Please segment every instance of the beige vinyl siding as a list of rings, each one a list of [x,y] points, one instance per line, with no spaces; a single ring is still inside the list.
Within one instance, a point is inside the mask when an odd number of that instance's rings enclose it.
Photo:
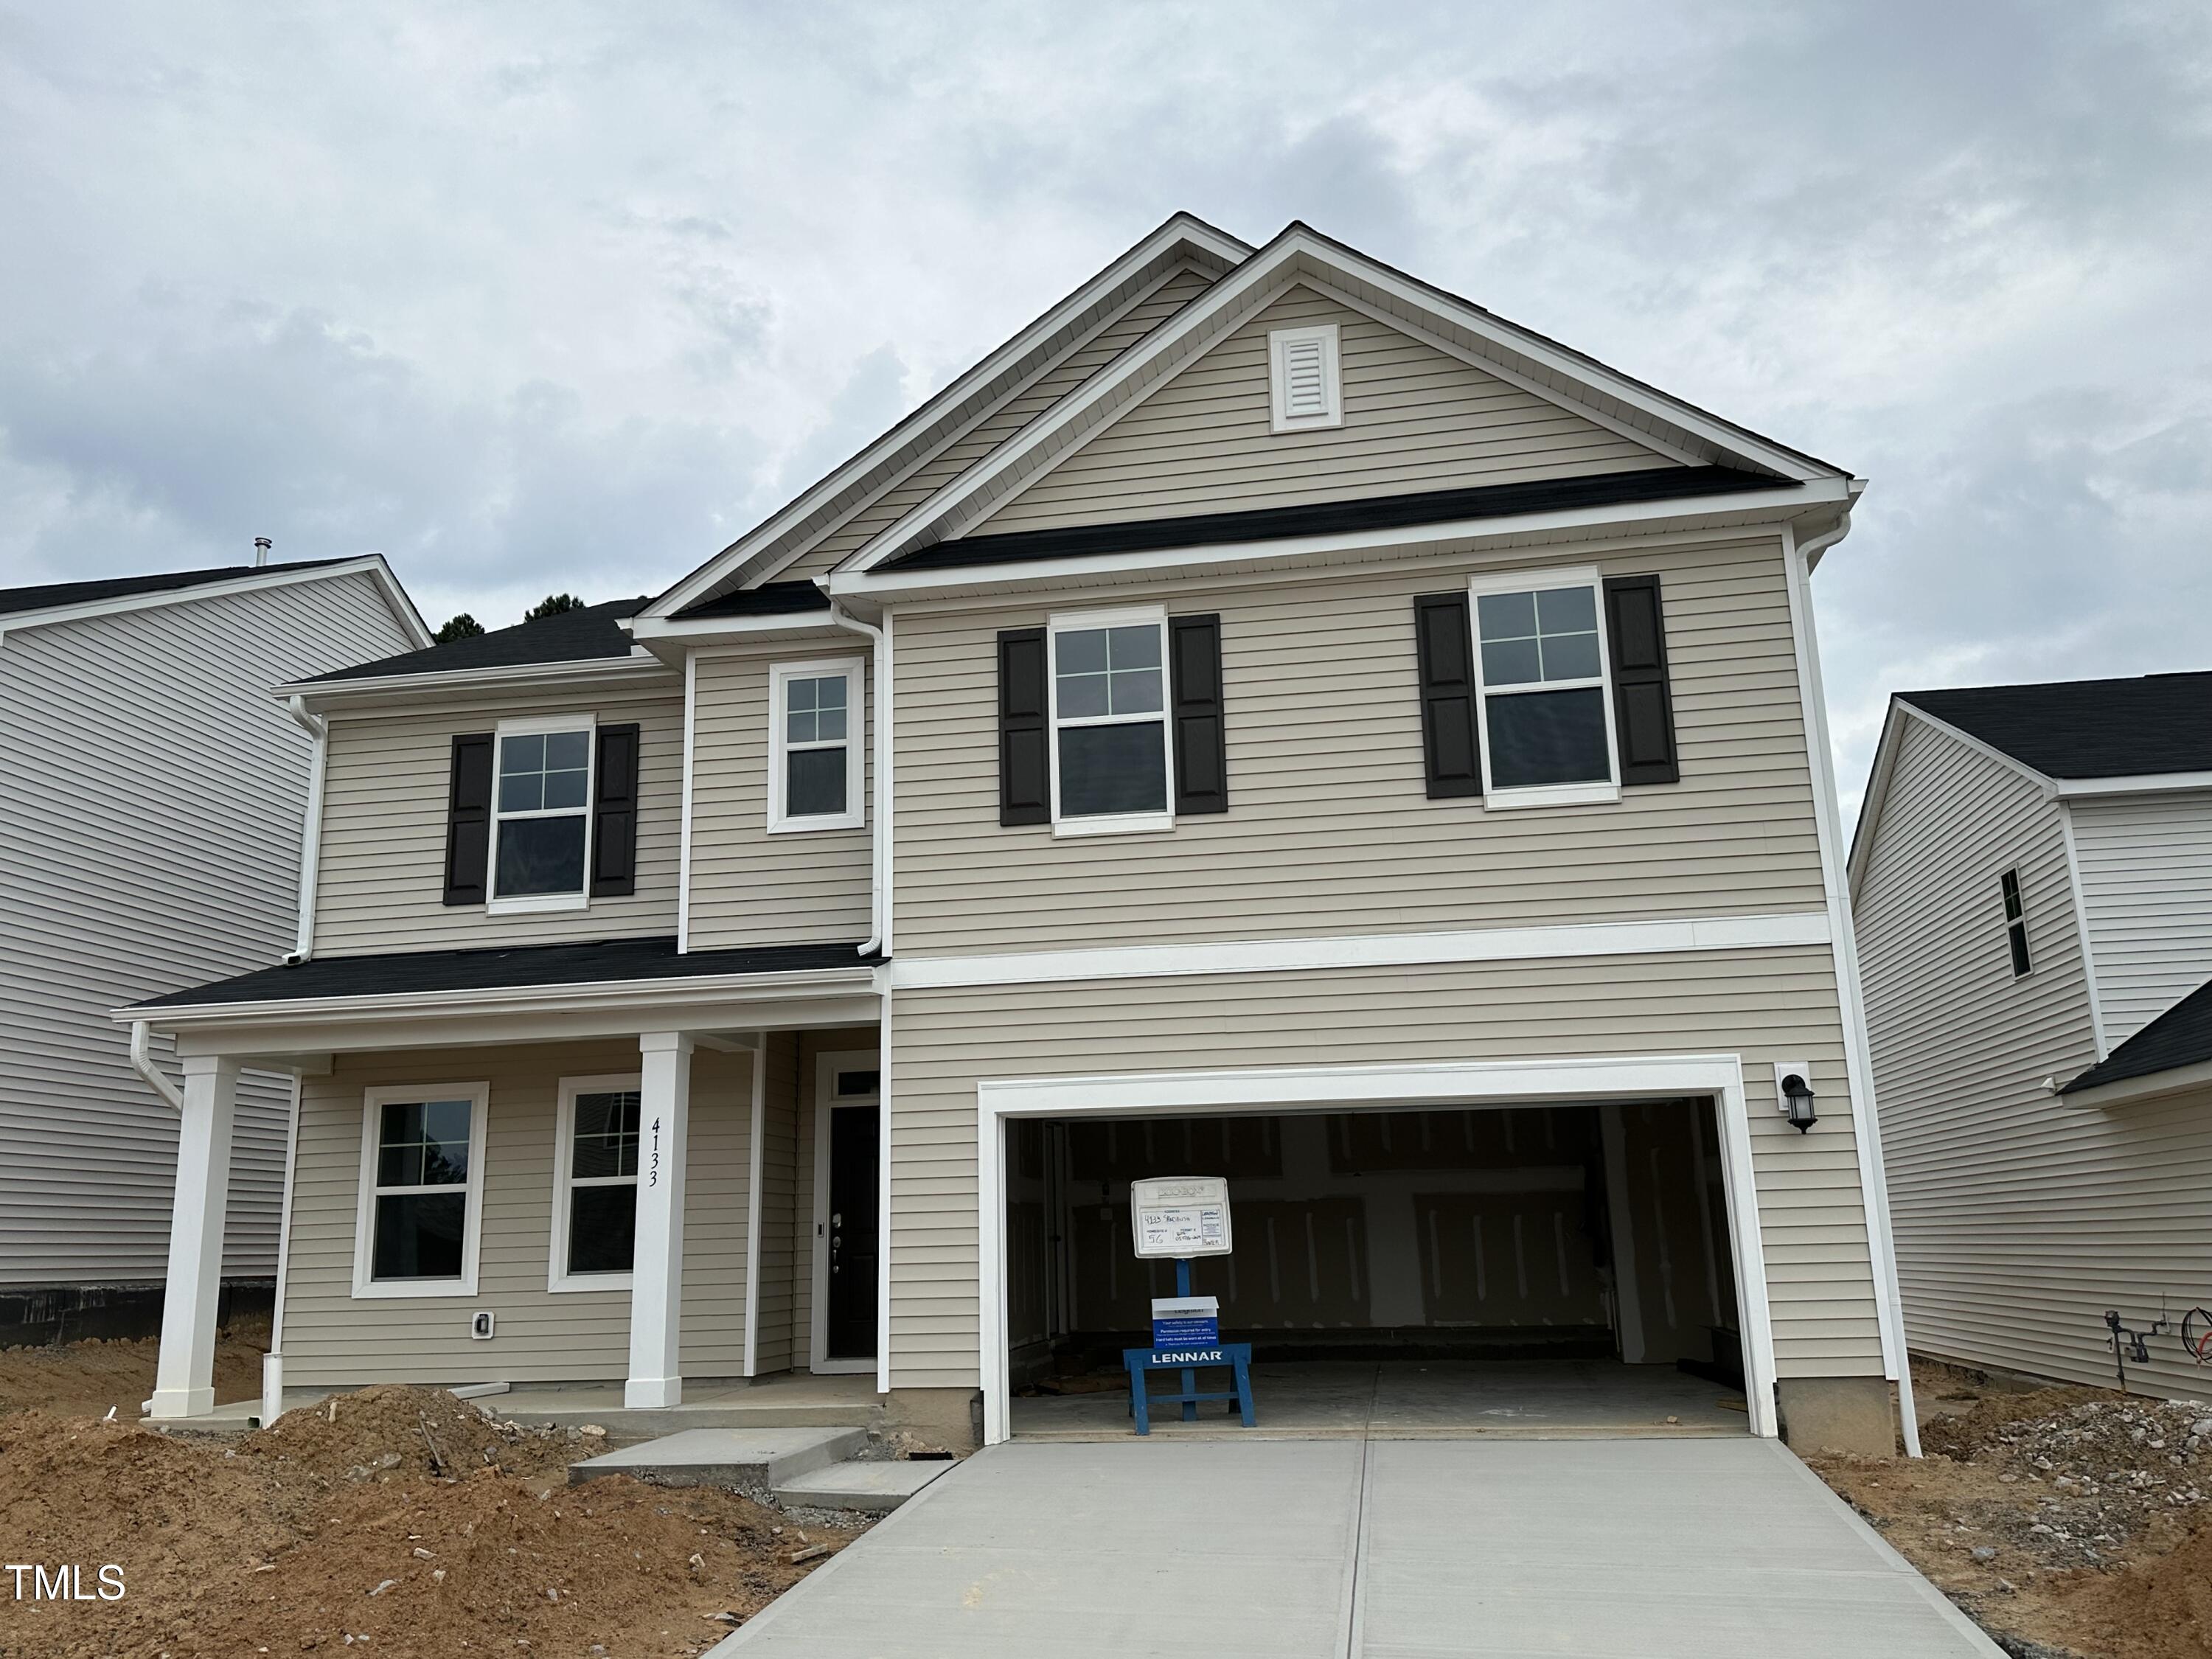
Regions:
[[[1916,720],[1908,720],[1854,906],[1908,1340],[1916,1350],[1956,1359],[2094,1383],[2113,1378],[2102,1312],[2114,1307],[2133,1325],[2203,1301],[2212,1276],[2212,1241],[2203,1194],[2212,1184],[2212,1115],[2203,1099],[2140,1107],[2085,1108],[2053,1097],[2043,1080],[2071,1078],[2094,1060],[2088,1004],[2057,809],[2035,783]],[[2017,865],[2035,966],[2025,979],[2012,975],[1999,885],[2001,872]],[[2160,1338],[2138,1383],[2206,1398],[2207,1376]]]
[[[2186,793],[2069,802],[2106,1041],[2115,1047],[2212,977],[2212,793]]]
[[[1212,279],[1192,269],[1172,276],[925,463],[873,499],[777,576],[778,581],[808,578],[825,573],[903,515],[994,451],[1210,287]]]
[[[640,1057],[634,1043],[589,1043],[339,1056],[332,1073],[304,1080],[283,1340],[288,1386],[350,1386],[392,1380],[444,1383],[622,1379],[627,1373],[630,1300],[629,1291],[549,1291],[558,1085],[562,1078],[636,1072]],[[459,1084],[489,1082],[477,1296],[353,1298],[351,1289],[362,1157],[365,1091],[385,1084]],[[693,1056],[685,1200],[682,1364],[690,1377],[737,1376],[742,1365],[750,1057],[702,1049]],[[470,1316],[486,1309],[496,1314],[496,1336],[488,1342],[469,1337]]]
[[[993,512],[972,533],[991,534],[1601,473],[1678,465],[1641,444],[1300,285],[1289,290]],[[1268,332],[1328,324],[1339,326],[1342,426],[1283,433],[1272,431]]]
[[[435,704],[331,716],[314,944],[318,954],[332,955],[516,945],[676,933],[683,767],[683,697],[672,672],[663,684],[637,690],[578,690],[459,697]],[[481,906],[448,907],[442,903],[453,737],[495,730],[501,719],[569,714],[594,715],[602,725],[635,721],[641,726],[636,888],[634,896],[592,899],[586,909],[491,916]]]
[[[1761,540],[1494,561],[1443,559],[1313,580],[1167,591],[1170,612],[1220,614],[1230,793],[1228,813],[1182,818],[1170,834],[1054,838],[1050,825],[1004,830],[998,823],[995,630],[1043,623],[1048,605],[902,613],[897,621],[896,945],[908,956],[1817,910],[1824,902],[1780,546]],[[1535,570],[1565,559],[1612,574],[1661,573],[1682,781],[1626,790],[1613,805],[1491,811],[1474,799],[1429,800],[1425,793],[1413,624],[1415,595],[1462,591],[1474,568]]]
[[[129,1065],[128,1030],[108,1017],[119,1006],[271,965],[295,944],[301,836],[313,744],[267,688],[410,648],[412,642],[374,577],[359,572],[213,595],[179,592],[161,604],[49,624],[0,616],[0,1288],[160,1284],[166,1268],[179,1120]],[[225,1277],[265,1279],[274,1273],[291,1079],[249,1069],[240,1083],[222,1261]],[[169,1039],[155,1037],[155,1058],[174,1075]]]
[[[846,635],[837,640],[787,642],[778,648],[737,654],[702,653],[695,659],[691,868],[687,947],[700,951],[754,945],[865,940],[871,933],[871,832],[868,828],[769,833],[767,823],[771,712],[768,690],[774,665],[806,661],[866,661],[862,641]],[[865,800],[872,790],[871,745],[864,720],[849,722],[849,740],[861,747]],[[872,672],[861,678],[872,690]],[[872,717],[872,696],[863,705]]]
[[[981,1079],[1261,1066],[1728,1053],[1742,1055],[1778,1361],[1782,1376],[1880,1375],[1881,1350],[1831,955],[1822,948],[1276,975],[1201,976],[900,994],[893,1030],[893,1385],[973,1387],[977,1383],[976,1084]],[[1821,1123],[1801,1138],[1774,1111],[1772,1060],[1806,1059],[1821,1080]]]

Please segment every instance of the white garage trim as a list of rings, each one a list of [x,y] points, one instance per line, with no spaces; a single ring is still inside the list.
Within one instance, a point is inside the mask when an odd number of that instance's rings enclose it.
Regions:
[[[1777,1436],[1776,1370],[1757,1212],[1747,1106],[1740,1055],[1723,1054],[1630,1058],[1289,1067],[990,1080],[978,1084],[978,1213],[981,1367],[987,1445],[1008,1438],[1011,1382],[1007,1345],[1007,1268],[1004,1217],[1006,1118],[1335,1110],[1361,1108],[1549,1104],[1705,1095],[1717,1101],[1731,1243],[1735,1254],[1751,1428],[1763,1437]]]

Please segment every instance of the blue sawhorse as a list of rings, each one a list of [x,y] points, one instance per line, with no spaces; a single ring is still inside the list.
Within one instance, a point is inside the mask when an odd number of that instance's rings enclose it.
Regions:
[[[1208,1401],[1231,1401],[1245,1427],[1256,1425],[1249,1379],[1249,1344],[1215,1344],[1203,1348],[1154,1350],[1150,1348],[1124,1349],[1122,1357],[1130,1378],[1132,1413],[1137,1435],[1149,1434],[1151,1405],[1181,1404],[1182,1421],[1196,1421],[1198,1402]],[[1234,1387],[1230,1391],[1198,1391],[1194,1377],[1200,1368],[1233,1368]],[[1149,1392],[1147,1376],[1158,1370],[1180,1370],[1181,1389],[1176,1393],[1154,1395]]]

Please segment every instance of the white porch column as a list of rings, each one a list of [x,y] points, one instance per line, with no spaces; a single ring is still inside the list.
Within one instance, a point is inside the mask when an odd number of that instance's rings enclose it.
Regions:
[[[639,1037],[641,1059],[641,1126],[629,1373],[625,1386],[625,1406],[631,1408],[667,1407],[681,1403],[680,1310],[688,1109],[692,1038],[681,1032],[647,1032]]]
[[[170,1244],[156,1379],[149,1413],[155,1419],[179,1419],[210,1413],[215,1404],[212,1374],[239,1066],[234,1058],[193,1057],[183,1060],[185,1077]]]

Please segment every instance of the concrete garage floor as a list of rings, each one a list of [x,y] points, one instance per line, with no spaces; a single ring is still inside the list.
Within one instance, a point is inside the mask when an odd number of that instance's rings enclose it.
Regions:
[[[1628,1366],[1617,1361],[1392,1362],[1304,1361],[1255,1364],[1251,1372],[1258,1426],[1248,1431],[1218,1405],[1200,1406],[1197,1422],[1183,1423],[1174,1407],[1153,1408],[1152,1436],[1186,1438],[1498,1436],[1741,1435],[1749,1431],[1741,1393],[1662,1366]],[[1018,1439],[1093,1439],[1129,1437],[1128,1396],[1125,1387],[1105,1392],[1012,1400],[1011,1428]],[[1201,1389],[1227,1388],[1226,1372],[1204,1371]],[[1172,1383],[1155,1379],[1155,1392]]]
[[[1778,1443],[1744,1437],[1694,1439],[1012,1443],[976,1454],[714,1650],[709,1659],[1024,1659],[1204,1654],[1234,1659],[1437,1659],[1446,1656],[1644,1659],[1996,1659],[2000,1651]]]

